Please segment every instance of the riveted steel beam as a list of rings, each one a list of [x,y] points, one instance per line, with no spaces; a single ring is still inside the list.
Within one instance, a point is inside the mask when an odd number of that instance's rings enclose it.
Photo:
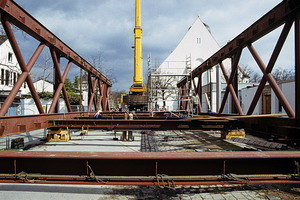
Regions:
[[[167,120],[163,119],[161,120],[157,119],[137,120],[131,120],[115,119],[111,120],[107,119],[73,119],[75,120],[69,119],[71,120],[49,120],[49,129],[59,129],[68,127],[69,129],[76,128],[74,129],[85,127],[83,128],[96,129],[121,130],[222,130],[235,129],[239,127],[239,126],[236,120],[218,119],[201,119],[179,120]]]
[[[128,185],[155,185],[166,186],[202,184],[257,184],[280,183],[299,183],[299,170],[300,152],[188,152],[136,152],[132,153],[128,152],[32,152],[1,151],[0,156],[1,165],[0,168],[0,182],[29,183],[55,183],[72,184],[76,183],[85,184],[105,184]]]

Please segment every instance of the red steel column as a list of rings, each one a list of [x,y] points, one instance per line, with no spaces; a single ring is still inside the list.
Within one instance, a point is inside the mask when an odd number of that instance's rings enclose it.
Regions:
[[[91,94],[89,99],[88,108],[91,108],[93,102],[95,97],[95,91],[97,84],[97,80],[95,80],[91,88],[90,87],[91,91]]]
[[[93,93],[93,83],[91,73],[88,73],[88,101],[90,102],[94,102],[94,103],[95,108],[96,110],[95,99],[93,95],[94,91]],[[88,112],[91,112],[92,107],[92,103],[88,105]]]
[[[300,14],[299,11],[296,15],[295,24],[295,106],[296,116],[295,116],[297,120],[300,120]]]
[[[22,73],[19,77],[17,82],[15,84],[7,98],[5,100],[1,108],[0,112],[0,116],[4,116],[8,110],[14,100],[14,99],[19,91],[20,88],[24,82],[26,80],[32,95],[40,114],[44,113],[44,111],[40,101],[38,95],[35,90],[33,83],[29,74],[30,71],[43,49],[45,45],[41,43],[36,50],[29,61],[27,67],[24,60],[22,54],[15,37],[10,25],[5,16],[2,13],[1,20],[2,24],[5,31],[11,44],[19,64],[21,69],[22,69]]]
[[[195,81],[195,77],[192,78],[194,89],[195,95],[197,95],[199,100],[197,104],[197,110],[199,113],[202,112],[202,102],[200,98],[200,97],[202,93],[202,84],[199,84],[200,80],[198,77],[198,84],[196,85]],[[199,93],[199,87],[201,87],[201,93]]]
[[[181,85],[178,89],[179,101],[179,110],[181,110],[182,106],[183,108],[182,101],[182,87]]]
[[[242,50],[240,49],[235,55],[235,57],[233,61],[233,67],[229,79],[223,64],[222,63],[222,62],[219,63],[223,72],[223,74],[227,82],[227,85],[225,93],[218,113],[222,113],[224,109],[229,92],[231,92],[233,99],[233,100],[235,107],[240,115],[243,115],[243,112],[241,107],[236,93],[233,87],[232,83],[237,72],[237,68],[238,62],[240,58]],[[227,76],[227,80],[226,78]]]
[[[105,107],[105,111],[110,111],[110,107],[109,104],[110,106],[109,101],[110,91],[110,87],[106,84],[105,83],[106,87],[106,99],[105,103],[106,103]]]
[[[187,99],[188,91],[187,93],[188,88],[187,87],[187,82],[183,87],[183,110],[187,110],[187,105],[188,101],[187,103],[188,97]]]
[[[203,112],[202,105],[202,72],[198,75],[198,79],[197,92],[199,99],[199,108],[198,108],[199,110],[197,111],[202,112]]]
[[[239,100],[236,93],[235,89],[232,84],[229,83],[229,79],[226,71],[224,66],[222,62],[219,63],[221,64],[219,64],[223,73],[225,79],[228,85],[229,86],[227,86],[230,93],[231,93],[234,105],[240,115],[243,115],[243,112],[239,102]],[[235,70],[236,72],[236,69]],[[227,89],[226,90],[227,92]],[[224,105],[223,106],[224,108]]]
[[[63,82],[59,83],[58,87],[56,89],[52,102],[51,107],[50,105],[49,113],[53,113],[55,106],[56,106],[59,99],[59,97],[64,86],[64,82],[66,78],[72,64],[72,62],[70,62],[68,63],[63,76],[62,79]],[[69,112],[72,112],[72,110],[69,102],[67,101],[66,100],[66,104]]]
[[[108,88],[106,84],[102,84],[100,91],[101,89],[101,100],[102,110],[105,111],[107,110],[107,101],[108,103],[107,94]]]
[[[264,75],[272,88],[274,92],[284,108],[290,118],[295,118],[295,113],[288,101],[281,90],[273,77],[270,72],[266,72],[266,67],[262,60],[257,53],[252,45],[249,45],[248,48],[253,56]]]
[[[64,86],[64,80],[61,74],[60,68],[60,64],[57,57],[56,53],[54,49],[50,49],[52,58],[54,65],[56,74],[58,81],[59,82],[55,91],[55,94],[53,98],[52,103],[49,110],[49,113],[53,113],[55,108],[58,104],[59,100],[59,96],[61,91],[62,90],[67,107],[69,112],[71,112],[72,111],[68,97],[67,92]],[[71,63],[69,62],[67,67],[66,68],[66,74],[64,74],[65,79],[71,65]]]
[[[289,34],[289,32],[293,23],[293,20],[289,20],[285,25],[282,31],[274,50],[271,56],[270,60],[266,69],[266,73],[271,73],[271,72],[284,44],[288,34]],[[251,115],[253,112],[256,106],[262,92],[267,81],[266,77],[264,75],[261,80],[258,88],[254,97],[248,110],[247,115]]]
[[[99,79],[97,79],[99,94],[98,103],[97,105],[99,110],[101,107],[103,111],[104,110],[102,106],[103,93],[101,92],[103,92],[101,88],[102,88],[102,85],[106,84],[104,83]]]

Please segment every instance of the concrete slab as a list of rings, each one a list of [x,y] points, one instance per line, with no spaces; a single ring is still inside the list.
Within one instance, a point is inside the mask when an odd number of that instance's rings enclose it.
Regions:
[[[14,139],[19,138],[23,138],[25,147],[29,147],[37,145],[43,143],[43,138],[45,138],[48,130],[42,129],[38,130],[29,132],[21,133],[21,134],[4,137],[0,137],[0,150],[7,150],[11,148],[11,141]]]
[[[141,136],[140,132],[133,132],[134,137],[134,141],[120,141],[121,135],[119,131],[117,135],[118,140],[113,140],[114,136],[114,131],[110,131],[90,130],[87,135],[80,135],[81,131],[74,132],[71,136],[71,140],[67,142],[48,142],[42,145],[37,146],[28,150],[31,151],[83,151],[106,152],[136,152],[140,151]]]

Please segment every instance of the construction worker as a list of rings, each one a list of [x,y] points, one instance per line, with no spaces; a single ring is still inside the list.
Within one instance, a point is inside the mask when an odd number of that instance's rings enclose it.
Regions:
[[[133,120],[134,116],[132,112],[130,112],[129,115],[129,120]]]
[[[101,118],[101,110],[98,110],[96,114],[95,113],[94,118],[99,119]]]
[[[193,93],[193,96],[191,98],[193,107],[192,112],[193,110],[193,114],[198,114],[198,110],[199,98],[197,94],[195,93]]]

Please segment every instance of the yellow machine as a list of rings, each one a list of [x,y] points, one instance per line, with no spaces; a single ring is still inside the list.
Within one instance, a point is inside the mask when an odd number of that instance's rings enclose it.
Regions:
[[[141,16],[141,0],[135,0],[135,18],[134,39],[134,68],[133,85],[130,87],[128,95],[122,95],[121,102],[123,104],[127,105],[130,111],[131,110],[142,110],[146,108],[144,107],[147,107],[148,100],[148,96],[146,94],[147,89],[146,88],[143,82],[143,78],[142,47],[142,37]]]

